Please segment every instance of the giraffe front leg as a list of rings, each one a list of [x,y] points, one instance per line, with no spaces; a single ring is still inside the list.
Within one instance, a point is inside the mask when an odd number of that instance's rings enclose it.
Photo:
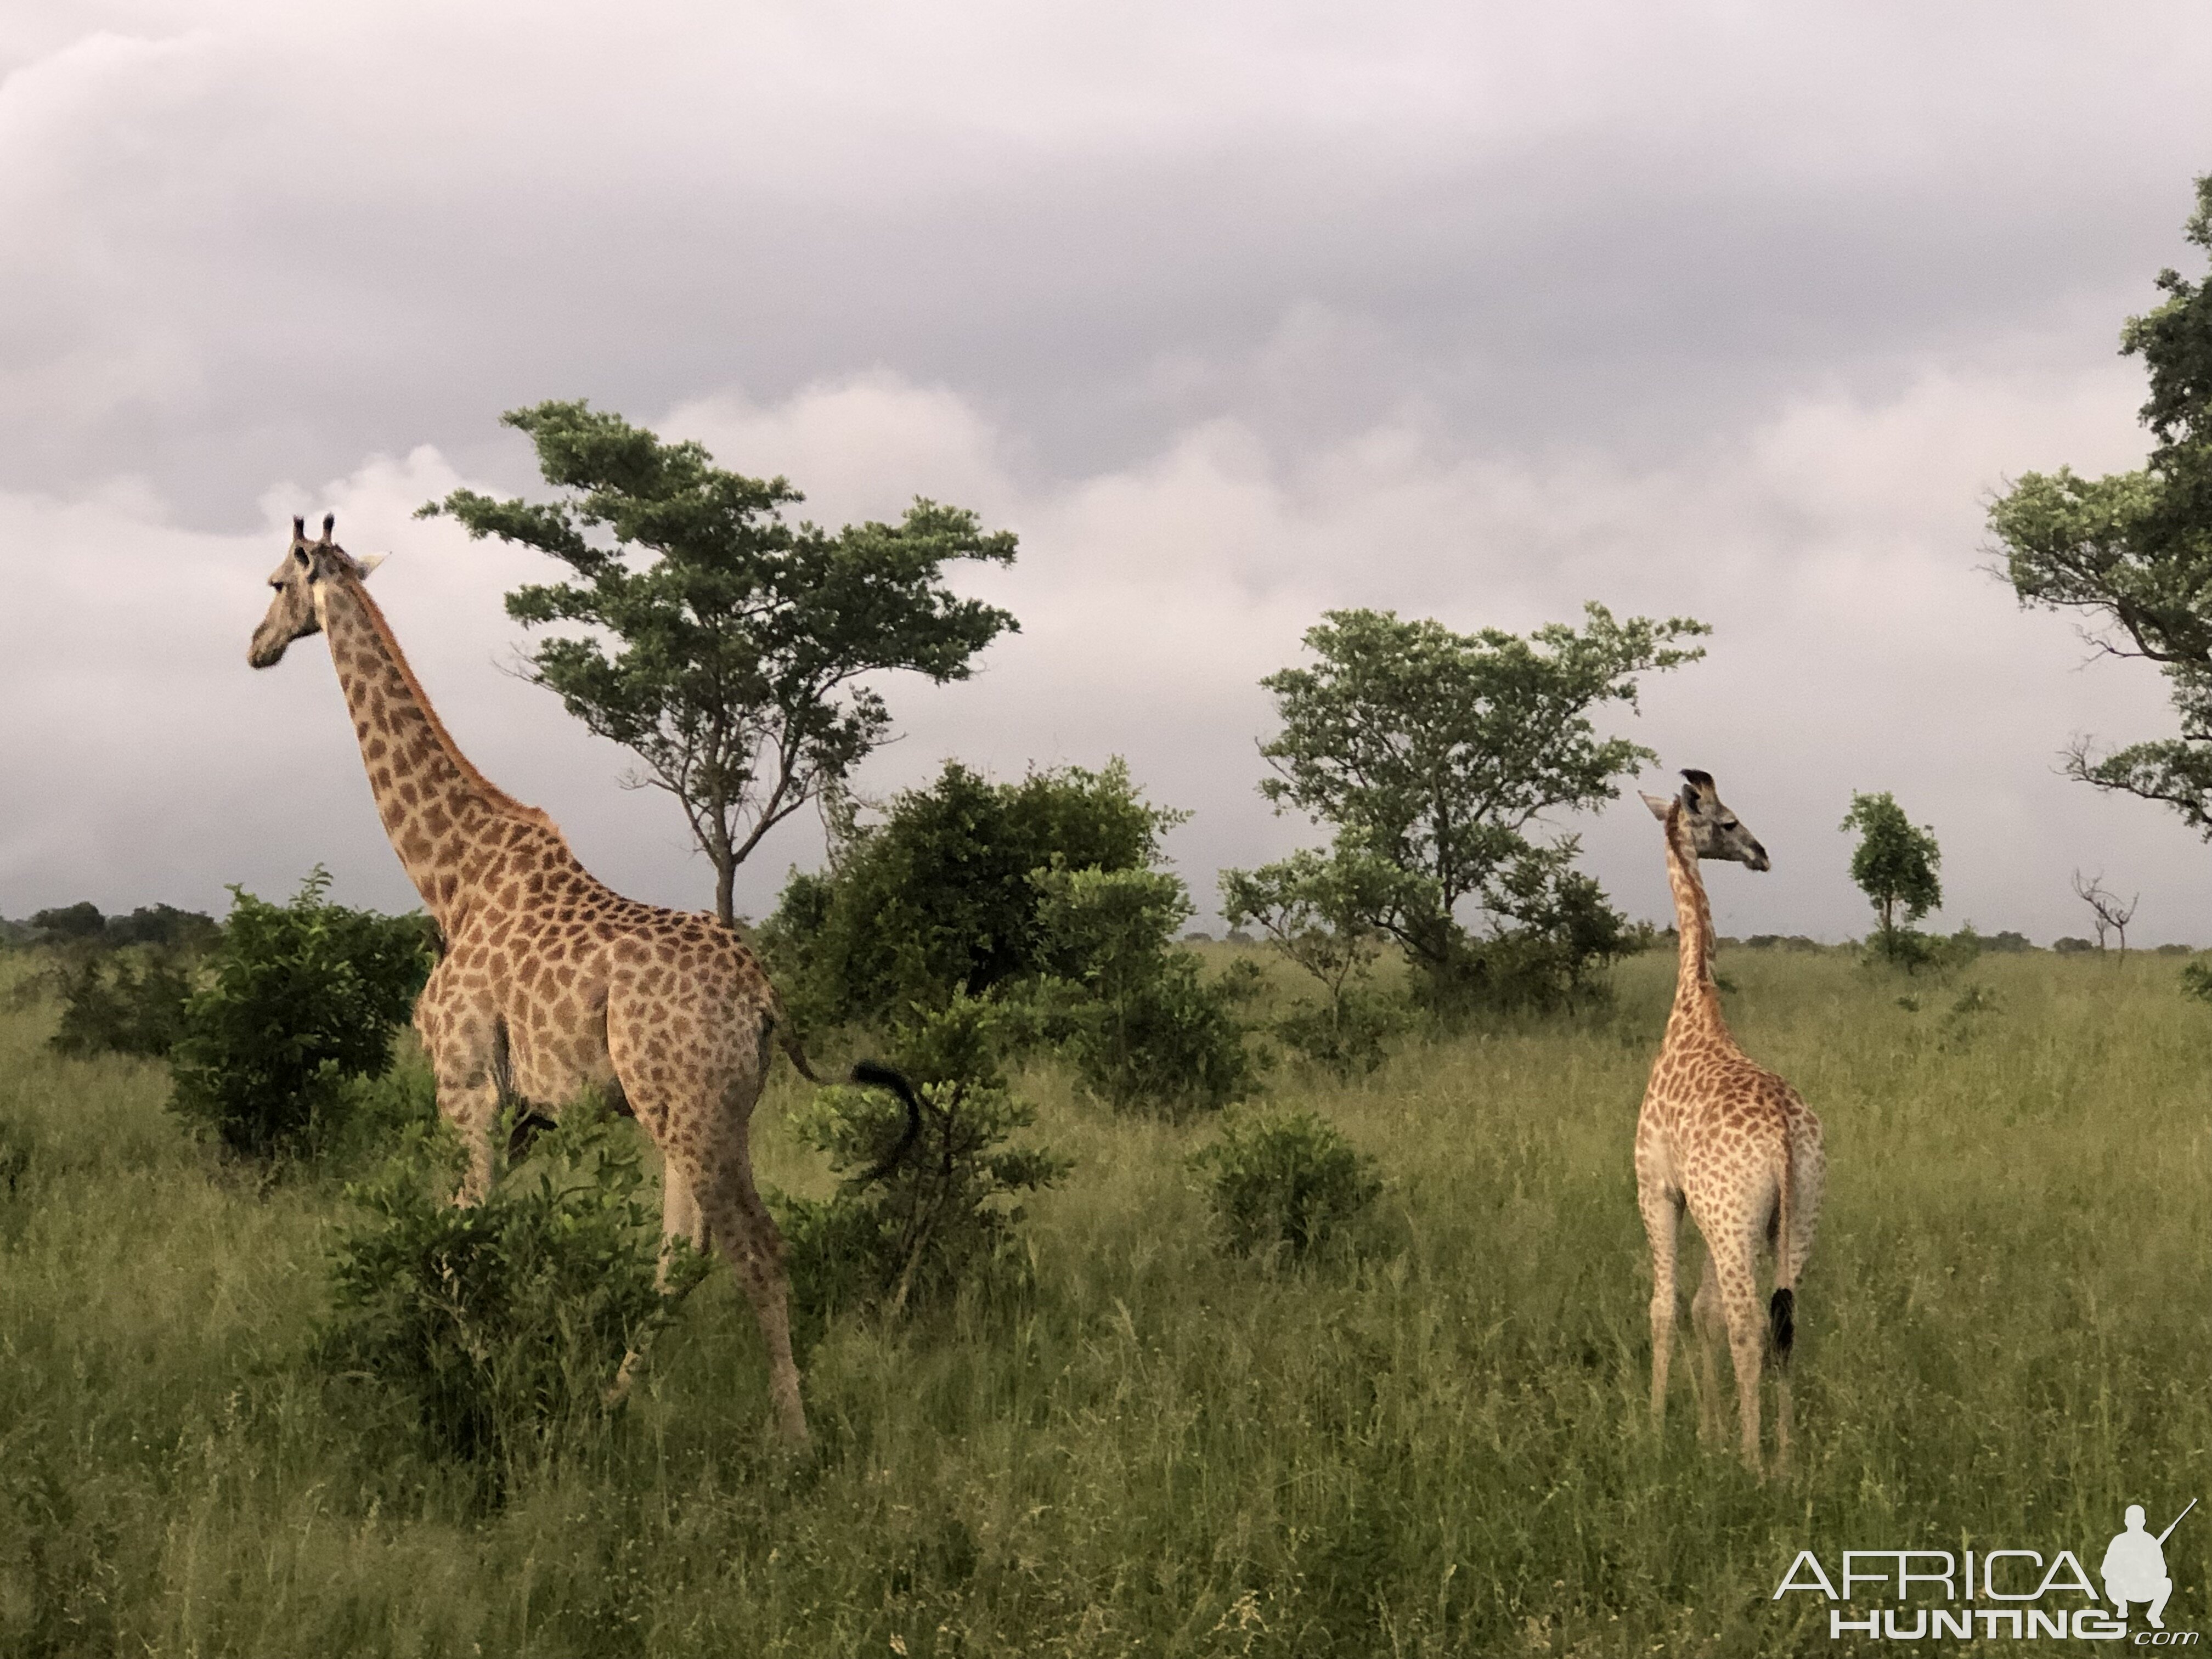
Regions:
[[[461,1133],[469,1162],[454,1202],[471,1206],[489,1196],[495,1169],[493,1139],[501,1106],[501,1029],[495,1013],[460,1000],[448,970],[453,959],[449,955],[434,968],[416,1006],[414,1020],[433,1072],[438,1110]]]
[[[1680,1194],[1657,1182],[1646,1179],[1639,1170],[1638,1204],[1645,1224],[1653,1261],[1654,1289],[1650,1308],[1652,1346],[1651,1415],[1655,1427],[1662,1425],[1677,1301],[1675,1274],[1677,1241],[1682,1206]]]
[[[663,1237],[656,1274],[656,1288],[665,1294],[675,1243],[679,1239],[691,1243],[702,1252],[711,1249],[712,1238],[702,1224],[701,1211],[685,1163],[672,1156],[664,1159],[663,1182],[664,1188]],[[603,1397],[609,1407],[622,1402],[630,1389],[645,1356],[639,1348],[627,1350],[615,1381]]]
[[[664,1164],[663,1237],[657,1285],[665,1291],[673,1247],[678,1239],[689,1242],[703,1253],[712,1249],[712,1241],[702,1227],[700,1207],[691,1182],[678,1161],[670,1158]]]

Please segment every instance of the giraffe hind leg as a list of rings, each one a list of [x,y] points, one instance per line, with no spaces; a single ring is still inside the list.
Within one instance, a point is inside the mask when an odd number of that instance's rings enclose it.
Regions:
[[[771,1394],[780,1427],[787,1441],[804,1445],[809,1435],[790,1339],[787,1283],[781,1239],[743,1160],[732,1158],[699,1182],[700,1211],[720,1251],[730,1261],[741,1289],[752,1306],[769,1357]]]
[[[1717,1440],[1723,1432],[1723,1405],[1718,1371],[1718,1352],[1727,1337],[1713,1254],[1706,1249],[1698,1288],[1692,1297],[1692,1310],[1698,1373],[1701,1439]]]
[[[1767,1331],[1757,1294],[1753,1252],[1745,1239],[1735,1250],[1713,1251],[1722,1308],[1724,1314],[1739,1401],[1742,1455],[1747,1465],[1757,1473],[1761,1466],[1760,1381]]]

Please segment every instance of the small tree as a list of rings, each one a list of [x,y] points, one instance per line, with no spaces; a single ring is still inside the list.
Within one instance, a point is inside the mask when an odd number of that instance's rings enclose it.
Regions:
[[[779,1196],[773,1201],[787,1242],[799,1315],[808,1335],[835,1310],[875,1305],[896,1315],[944,1299],[1002,1263],[1023,1218],[1022,1195],[1057,1184],[1073,1166],[1050,1152],[1010,1146],[1008,1138],[1034,1122],[1034,1109],[1012,1095],[998,1059],[1005,1009],[964,994],[905,1024],[893,1038],[898,1062],[921,1096],[922,1128],[918,1143],[895,1161],[907,1127],[903,1106],[880,1090],[832,1087],[812,1095],[793,1120],[800,1138],[828,1155],[831,1169],[846,1177],[836,1196],[818,1201]]]
[[[2094,914],[2097,950],[2103,951],[2109,933],[2117,933],[2118,942],[2118,961],[2124,961],[2125,931],[2139,903],[2140,894],[2124,903],[2101,884],[2101,874],[2085,880],[2078,868],[2073,873],[2072,884],[2075,895],[2089,905]]]
[[[1305,636],[1318,665],[1283,670],[1261,682],[1276,696],[1283,730],[1260,751],[1276,773],[1260,787],[1279,810],[1295,809],[1334,828],[1340,855],[1393,872],[1364,900],[1364,921],[1402,945],[1440,1007],[1476,1001],[1554,1000],[1571,993],[1591,966],[1626,948],[1626,925],[1590,882],[1572,872],[1576,838],[1536,841],[1530,832],[1547,814],[1590,808],[1616,797],[1619,780],[1656,756],[1623,738],[1600,738],[1591,714],[1608,702],[1635,706],[1638,676],[1697,660],[1703,650],[1679,643],[1710,631],[1692,619],[1618,621],[1601,605],[1589,604],[1583,628],[1550,624],[1525,639],[1491,629],[1463,636],[1433,623],[1366,610],[1333,611]],[[1488,918],[1487,939],[1473,938],[1459,916],[1464,903]]]
[[[782,515],[804,498],[783,479],[757,480],[721,469],[696,442],[670,443],[580,401],[544,403],[501,417],[532,439],[544,479],[566,494],[552,504],[495,500],[462,489],[420,511],[455,516],[474,537],[495,536],[542,550],[569,567],[577,580],[515,590],[507,609],[526,628],[570,623],[594,631],[547,639],[527,659],[527,678],[550,690],[592,731],[634,750],[644,765],[626,784],[661,788],[676,799],[716,872],[716,913],[732,924],[733,872],[769,830],[848,773],[889,734],[889,708],[867,677],[900,669],[943,682],[967,678],[974,655],[1017,623],[1006,611],[955,594],[939,580],[948,562],[1012,562],[1015,537],[982,532],[975,514],[919,499],[897,526],[871,522],[831,533]]]
[[[276,906],[233,886],[233,906],[211,963],[213,979],[185,1003],[180,1034],[172,1048],[173,1109],[213,1132],[232,1152],[264,1157],[297,1146],[336,1104],[349,1085],[380,1076],[390,1064],[397,1028],[406,1018],[432,964],[428,937],[416,917],[386,917],[327,902],[330,874],[318,866],[288,905]]]
[[[1861,835],[1850,866],[1853,880],[1869,897],[1879,917],[1878,951],[1889,960],[1900,961],[1911,956],[1911,925],[1942,903],[1938,870],[1942,854],[1931,830],[1914,827],[1890,793],[1863,794],[1855,792],[1841,829]]]
[[[1383,1061],[1383,1040],[1399,1023],[1396,1010],[1370,988],[1372,969],[1391,940],[1373,919],[1385,910],[1401,873],[1381,860],[1341,846],[1325,854],[1307,849],[1255,871],[1224,870],[1219,877],[1224,920],[1233,926],[1250,922],[1259,927],[1276,950],[1318,981],[1326,996],[1321,1006],[1302,1005],[1275,1021],[1273,1030],[1280,1039],[1312,1060],[1343,1075],[1371,1071]]]

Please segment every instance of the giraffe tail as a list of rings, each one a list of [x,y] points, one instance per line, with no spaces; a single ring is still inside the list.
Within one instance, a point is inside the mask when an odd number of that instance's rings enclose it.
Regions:
[[[885,1088],[898,1097],[906,1107],[906,1125],[897,1146],[884,1158],[862,1174],[863,1184],[878,1182],[902,1163],[921,1133],[922,1118],[920,1098],[908,1080],[898,1071],[873,1060],[862,1060],[853,1066],[847,1080],[854,1085]],[[802,1077],[820,1086],[830,1082],[813,1071],[803,1047],[786,1020],[779,1020],[775,1028],[777,1041]]]
[[[1783,1127],[1777,1212],[1776,1254],[1776,1286],[1769,1303],[1770,1343],[1778,1369],[1788,1367],[1794,1339],[1794,1271],[1791,1260],[1791,1205],[1795,1164],[1787,1122]]]
[[[777,1042],[800,1075],[807,1080],[819,1086],[828,1082],[813,1070],[801,1043],[783,1014],[779,1002],[775,1013],[775,1030]]]
[[[922,1126],[921,1108],[918,1095],[908,1079],[896,1070],[872,1060],[861,1060],[853,1066],[849,1080],[857,1085],[885,1088],[897,1096],[906,1106],[906,1127],[896,1148],[861,1177],[864,1183],[880,1180],[903,1162],[921,1134]]]

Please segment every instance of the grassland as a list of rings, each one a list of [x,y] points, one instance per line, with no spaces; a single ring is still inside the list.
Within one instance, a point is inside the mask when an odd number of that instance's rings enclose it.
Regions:
[[[373,1461],[302,1372],[338,1189],[315,1179],[260,1186],[220,1167],[164,1114],[159,1068],[51,1057],[48,1010],[0,1016],[0,1654],[43,1655],[1115,1655],[1742,1654],[1838,1650],[1816,1598],[1768,1599],[1796,1550],[1972,1544],[2100,1552],[2130,1501],[2163,1516],[2212,1486],[2212,1009],[2179,995],[2171,960],[1990,957],[1938,986],[1871,975],[1842,956],[1735,951],[1722,963],[1744,1046],[1793,1079],[1826,1121],[1832,1164],[1820,1242],[1800,1293],[1797,1469],[1762,1485],[1698,1437],[1686,1364],[1663,1436],[1647,1426],[1648,1277],[1627,1146],[1674,969],[1658,954],[1623,964],[1612,1006],[1571,1018],[1409,1047],[1374,1079],[1347,1087],[1279,1073],[1275,1098],[1321,1109],[1377,1159],[1391,1183],[1365,1259],[1291,1272],[1221,1257],[1182,1160],[1209,1130],[1121,1119],[1036,1075],[1040,1138],[1080,1159],[1075,1176],[1033,1206],[1034,1295],[1015,1307],[974,1304],[896,1330],[836,1326],[805,1361],[817,1447],[796,1457],[772,1443],[757,1340],[726,1279],[696,1296],[624,1419],[490,1512],[472,1509],[434,1469]],[[2212,1523],[2191,1518],[2169,1543],[2174,1628],[2204,1627]],[[824,1177],[781,1128],[788,1079],[763,1103],[756,1141],[766,1181],[817,1191]]]

